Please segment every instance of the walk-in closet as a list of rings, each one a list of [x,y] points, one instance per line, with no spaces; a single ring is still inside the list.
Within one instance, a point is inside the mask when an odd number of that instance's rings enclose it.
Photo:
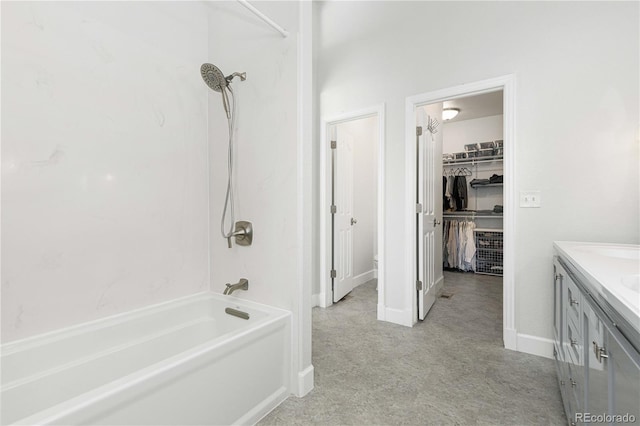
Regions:
[[[501,288],[503,271],[503,229],[504,199],[503,192],[504,172],[503,155],[504,151],[503,122],[503,93],[500,91],[444,102],[443,109],[457,115],[444,121],[442,126],[443,148],[443,174],[442,179],[443,225],[442,257],[446,285],[447,279],[456,281],[458,291],[464,291],[466,282],[470,286],[484,285]]]

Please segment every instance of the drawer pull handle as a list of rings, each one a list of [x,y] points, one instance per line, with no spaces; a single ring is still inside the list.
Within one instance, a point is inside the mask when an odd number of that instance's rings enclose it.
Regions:
[[[608,356],[606,350],[603,346],[599,346],[596,341],[593,341],[593,348],[596,359],[601,363],[603,358],[608,358]]]
[[[577,347],[577,339],[570,339],[570,345],[575,347],[576,345]]]
[[[573,305],[579,305],[579,302],[578,301],[574,299],[570,299],[570,304]]]

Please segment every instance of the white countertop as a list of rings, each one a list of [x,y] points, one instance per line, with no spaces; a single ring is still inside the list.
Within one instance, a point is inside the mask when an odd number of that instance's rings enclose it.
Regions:
[[[601,296],[640,333],[640,245],[601,243],[577,242],[554,242],[554,247],[568,261],[588,280],[590,285]]]

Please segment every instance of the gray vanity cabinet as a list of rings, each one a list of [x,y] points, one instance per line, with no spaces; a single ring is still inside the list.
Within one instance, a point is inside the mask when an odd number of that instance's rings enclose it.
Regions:
[[[640,421],[640,356],[636,347],[622,334],[613,318],[609,307],[602,307],[599,300],[580,279],[579,275],[565,262],[556,257],[554,263],[554,350],[559,384],[568,421],[572,425],[591,423],[600,424],[610,424],[623,423],[622,419],[611,416],[633,416],[636,421]]]

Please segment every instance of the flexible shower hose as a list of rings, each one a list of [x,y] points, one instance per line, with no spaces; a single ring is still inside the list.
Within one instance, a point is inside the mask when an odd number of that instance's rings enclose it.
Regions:
[[[230,238],[233,236],[235,223],[234,200],[233,169],[233,145],[235,125],[236,109],[236,103],[235,96],[230,86],[225,87],[228,89],[231,95],[231,116],[228,120],[228,131],[229,135],[228,140],[228,177],[225,200],[224,205],[220,228],[223,238],[227,239],[229,248],[231,248],[231,242]],[[225,231],[225,223],[228,210],[230,217],[229,231]]]

